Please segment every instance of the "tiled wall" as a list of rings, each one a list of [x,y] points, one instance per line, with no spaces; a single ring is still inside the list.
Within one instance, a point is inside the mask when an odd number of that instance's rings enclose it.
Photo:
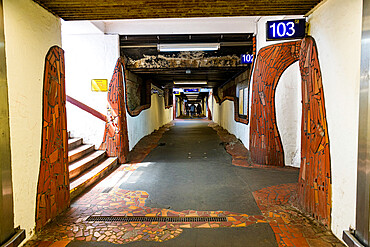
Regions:
[[[173,90],[169,88],[165,88],[164,91],[165,108],[167,109],[172,107],[173,105]]]
[[[301,165],[299,181],[299,196],[300,204],[306,212],[308,212],[318,220],[327,225],[330,225],[331,205],[331,169],[329,141],[322,78],[317,49],[315,41],[312,37],[308,37],[302,40],[300,54],[300,60],[299,62],[302,80],[302,121],[301,138],[302,142],[301,147]]]
[[[130,116],[135,116],[139,115],[141,111],[150,108],[151,104],[151,86],[152,80],[143,79],[135,74],[126,69],[124,70],[126,94],[127,110]]]
[[[250,124],[250,148],[252,160],[259,164],[278,166],[284,166],[284,153],[282,144],[276,123],[275,102],[275,90],[280,77],[287,67],[299,59],[300,40],[295,42],[282,43],[265,47],[260,50],[255,63],[256,63],[253,74],[252,97]]]
[[[125,90],[123,82],[124,64],[123,58],[120,57],[117,61],[113,74],[112,78],[109,85],[108,94],[108,106],[107,119],[103,141],[99,149],[106,150],[108,156],[113,157],[118,157],[119,163],[125,163],[129,150],[126,113],[125,100],[127,100],[127,93],[125,96]]]
[[[99,149],[106,150],[109,157],[118,157],[119,163],[125,163],[127,159],[127,155],[129,150],[128,128],[126,114],[126,109],[131,117],[138,116],[142,111],[151,107],[151,95],[150,91],[151,87],[151,80],[146,81],[145,88],[146,93],[145,98],[146,104],[131,110],[125,103],[129,101],[128,90],[129,85],[123,82],[127,82],[127,78],[129,73],[125,68],[124,62],[124,58],[120,57],[117,61],[111,81],[108,90],[108,108],[107,117],[108,119],[105,128],[105,132],[102,143]],[[170,108],[172,105],[172,92],[168,91],[165,97],[168,103],[165,108]],[[135,93],[136,94],[140,94],[140,90]],[[141,95],[141,99],[144,99],[143,95]]]
[[[48,51],[45,61],[44,79],[43,100],[43,112],[42,141],[40,169],[37,191],[36,212],[36,230],[40,230],[47,222],[55,217],[69,206],[70,200],[69,184],[68,165],[68,138],[67,134],[65,102],[66,102],[65,85],[64,52],[61,48],[54,46]]]
[[[302,96],[301,165],[299,181],[299,202],[304,211],[308,213],[326,225],[330,225],[331,201],[331,175],[329,141],[321,73],[315,41],[312,37],[306,37],[301,41],[282,43],[262,48],[258,55],[254,72],[253,83],[251,117],[250,150],[253,161],[259,164],[278,166],[284,166],[284,152],[276,122],[275,103],[275,90],[281,75],[292,63],[299,60],[302,82]]]

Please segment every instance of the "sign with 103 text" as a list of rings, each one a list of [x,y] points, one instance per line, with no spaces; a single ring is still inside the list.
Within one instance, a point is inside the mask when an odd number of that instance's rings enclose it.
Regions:
[[[306,21],[303,17],[302,19],[293,19],[285,20],[271,21],[267,21],[266,26],[266,41],[275,40],[298,39],[305,38]]]

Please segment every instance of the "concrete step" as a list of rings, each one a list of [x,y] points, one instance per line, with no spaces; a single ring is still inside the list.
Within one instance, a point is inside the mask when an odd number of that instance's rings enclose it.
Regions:
[[[77,160],[86,155],[94,151],[94,145],[89,145],[85,144],[87,145],[82,145],[68,152],[68,162],[70,163]]]
[[[71,199],[75,198],[78,195],[91,185],[100,180],[105,176],[110,173],[110,171],[116,167],[118,163],[116,157],[111,157],[113,158],[108,158],[99,164],[89,169],[84,173],[77,177],[75,180],[71,181],[70,186],[70,191]]]
[[[83,139],[81,138],[72,138],[68,139],[68,150],[70,150],[74,149],[79,146],[82,145],[83,141]]]
[[[69,178],[72,179],[76,177],[91,167],[97,164],[106,157],[106,152],[104,151],[99,150],[91,153],[74,162],[69,164]]]

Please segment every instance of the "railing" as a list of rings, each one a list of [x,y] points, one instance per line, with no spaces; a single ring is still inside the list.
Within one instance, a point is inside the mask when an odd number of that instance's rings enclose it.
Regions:
[[[66,97],[66,101],[72,104],[89,113],[103,121],[106,122],[107,118],[105,115],[88,106],[81,102],[67,95]]]

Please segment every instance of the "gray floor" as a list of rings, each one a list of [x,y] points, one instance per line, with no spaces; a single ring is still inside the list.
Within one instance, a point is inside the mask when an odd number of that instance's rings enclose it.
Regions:
[[[170,131],[166,132],[160,142],[164,146],[159,146],[147,156],[144,162],[148,162],[148,166],[140,168],[129,177],[127,181],[121,184],[119,188],[130,190],[144,190],[150,194],[146,204],[149,207],[170,208],[176,211],[180,211],[189,209],[196,210],[220,210],[257,215],[261,213],[257,206],[251,192],[270,186],[285,183],[297,182],[298,172],[293,170],[279,171],[275,170],[251,169],[233,166],[231,157],[225,150],[216,132],[208,126],[208,122],[196,120],[177,121]]]
[[[144,190],[150,194],[145,206],[160,208],[169,208],[177,211],[188,210],[219,210],[256,215],[261,214],[251,192],[270,186],[287,183],[298,182],[298,170],[284,170],[252,169],[232,166],[231,157],[225,150],[216,132],[208,126],[208,122],[199,120],[186,120],[184,121],[177,121],[170,131],[166,132],[160,141],[160,145],[149,154],[144,161],[147,165],[139,168],[124,182],[118,186],[123,189],[132,190]],[[268,224],[258,224],[243,228],[199,229],[186,229],[178,238],[161,243],[142,241],[128,244],[124,246],[277,246],[273,231]],[[78,246],[113,246],[113,244],[93,242],[77,242],[70,242],[69,247]]]

